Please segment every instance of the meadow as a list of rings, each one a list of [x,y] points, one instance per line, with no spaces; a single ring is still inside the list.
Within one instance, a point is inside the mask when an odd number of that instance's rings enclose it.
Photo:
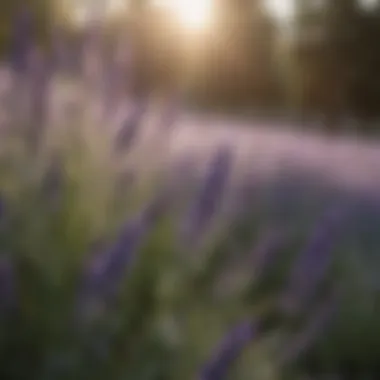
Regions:
[[[2,379],[121,379],[151,380],[288,379],[375,379],[379,371],[380,331],[377,315],[380,306],[378,273],[380,240],[377,233],[380,217],[379,199],[375,191],[370,193],[334,185],[322,176],[286,165],[272,176],[236,175],[236,148],[225,142],[201,158],[195,153],[169,160],[168,143],[177,127],[174,116],[180,109],[161,114],[155,106],[124,95],[114,79],[118,72],[117,60],[97,68],[96,49],[80,76],[68,75],[36,53],[24,72],[4,69],[1,98],[2,108],[0,162],[0,324],[0,374]],[[157,128],[153,138],[147,131]]]

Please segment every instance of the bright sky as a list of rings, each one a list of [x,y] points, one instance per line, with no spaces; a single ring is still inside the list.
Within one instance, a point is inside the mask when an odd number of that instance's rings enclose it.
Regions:
[[[273,12],[274,15],[280,18],[287,18],[291,16],[293,14],[294,10],[294,0],[266,0],[268,4],[269,9]]]
[[[212,4],[214,0],[152,0],[154,5],[169,6],[183,22],[183,24],[193,28],[197,28],[203,25],[207,24],[207,20],[212,12]],[[100,4],[108,4],[107,8],[111,12],[116,12],[124,7],[128,4],[128,0],[65,0],[76,6],[76,18],[80,19],[84,17],[87,12],[89,5]],[[279,19],[285,19],[292,15],[294,8],[294,0],[265,0],[271,12]]]
[[[294,8],[294,0],[265,0],[267,3],[269,8],[277,17],[282,18],[286,18],[292,15]],[[153,0],[154,3],[161,4],[175,4],[175,7],[179,8],[179,7],[183,6],[188,9],[200,7],[200,3],[207,3],[210,1],[204,0]],[[119,0],[112,0],[117,1]]]

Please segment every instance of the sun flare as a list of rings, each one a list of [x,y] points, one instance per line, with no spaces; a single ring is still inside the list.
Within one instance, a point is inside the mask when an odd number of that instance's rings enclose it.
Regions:
[[[173,13],[173,17],[183,26],[189,29],[198,30],[203,28],[208,25],[210,21],[212,16],[213,0],[156,0],[153,5],[166,7]]]

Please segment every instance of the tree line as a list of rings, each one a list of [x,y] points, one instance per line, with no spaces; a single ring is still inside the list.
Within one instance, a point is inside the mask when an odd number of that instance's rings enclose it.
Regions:
[[[170,19],[163,13],[155,15],[146,2],[137,0],[132,3],[129,17],[119,18],[119,27],[114,27],[115,35],[126,32],[133,36],[136,48],[140,50],[142,73],[146,82],[170,88],[181,84],[193,102],[211,108],[233,109],[280,110],[288,111],[307,118],[313,115],[322,115],[328,128],[336,128],[347,115],[361,121],[362,128],[368,128],[379,118],[380,86],[380,48],[376,45],[380,34],[380,6],[376,1],[366,2],[359,0],[296,0],[296,11],[293,18],[287,22],[286,29],[267,11],[264,0],[217,0],[214,28],[198,37],[200,42],[186,47],[178,33],[163,33],[170,29]],[[49,45],[48,31],[52,24],[52,0],[30,0],[28,4],[36,17],[38,39]],[[14,15],[21,6],[21,1],[4,0],[0,20],[0,45],[3,52],[9,50]]]

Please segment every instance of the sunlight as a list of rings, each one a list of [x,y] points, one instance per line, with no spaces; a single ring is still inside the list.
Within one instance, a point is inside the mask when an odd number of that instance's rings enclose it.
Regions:
[[[163,6],[168,8],[172,12],[174,17],[185,27],[192,30],[197,30],[202,29],[207,26],[211,19],[212,13],[213,4],[213,0],[156,0],[152,3],[156,6]]]
[[[192,31],[198,31],[208,27],[212,21],[215,0],[150,0],[151,5],[158,7],[166,8],[171,13],[173,18],[185,29]],[[70,9],[73,9],[73,21],[79,25],[84,25],[95,11],[101,12],[107,18],[116,16],[124,12],[128,9],[129,4],[129,0],[103,0],[99,1],[85,0],[60,0],[70,4]],[[270,12],[276,17],[280,19],[288,19],[294,12],[294,0],[266,0],[266,4]],[[375,0],[361,0],[364,2],[372,2]]]
[[[294,13],[295,4],[294,0],[267,0],[266,3],[268,8],[272,14],[276,17],[280,19],[287,19],[293,15]]]

